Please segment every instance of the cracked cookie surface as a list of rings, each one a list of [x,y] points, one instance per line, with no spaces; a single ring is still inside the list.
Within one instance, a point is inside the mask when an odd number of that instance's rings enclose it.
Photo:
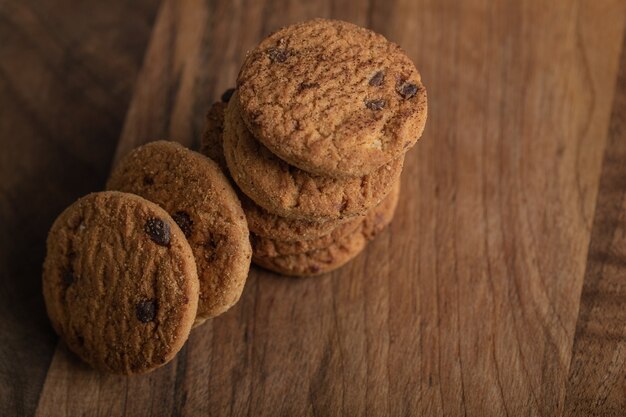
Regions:
[[[218,166],[213,161],[174,142],[156,141],[142,146],[133,150],[115,167],[107,184],[108,189],[134,193],[160,205],[168,212],[183,230],[195,256],[200,284],[200,296],[196,324],[202,323],[205,319],[217,316],[227,310],[238,301],[247,278],[251,255],[248,227],[242,207],[234,190]]]
[[[246,58],[238,76],[237,85],[243,119],[256,138],[275,154],[291,164],[309,172],[335,177],[360,176],[369,173],[399,157],[415,143],[423,131],[427,114],[427,96],[418,71],[400,47],[378,34],[350,23],[334,20],[316,19],[283,28],[262,41]]]
[[[274,237],[264,237],[251,234],[251,238],[254,256],[273,257],[303,253],[327,247],[349,234],[355,231],[362,223],[364,219],[362,217],[358,217],[329,229],[328,233],[313,239],[302,239],[287,241],[281,240]],[[398,199],[400,182],[397,182],[391,191],[379,205],[383,207],[392,203],[388,201]],[[378,210],[379,212],[385,208],[373,207],[368,213]]]
[[[392,186],[398,179],[402,171],[403,157],[394,160],[371,173],[361,177],[340,179],[312,174],[290,165],[276,156],[253,137],[240,116],[238,95],[236,91],[229,103],[225,113],[223,143],[225,157],[231,175],[241,190],[256,203],[268,211],[284,217],[314,221],[320,221],[357,216],[379,203],[387,194]]]
[[[302,253],[277,256],[261,256],[253,255],[253,263],[272,271],[291,276],[312,276],[330,272],[342,266],[357,256],[366,246],[367,242],[371,240],[379,233],[392,221],[397,205],[400,193],[398,184],[384,201],[365,216],[356,230],[334,241],[327,247]]]
[[[298,219],[292,219],[284,217],[271,213],[259,206],[246,196],[242,195],[241,200],[248,222],[251,233],[262,238],[267,238],[289,242],[301,240],[311,240],[320,238],[347,222],[352,222],[361,220],[363,215],[350,218],[336,219],[321,221],[313,221]]]
[[[239,192],[238,194],[247,219],[250,232],[254,233],[257,237],[290,242],[302,240],[310,240],[320,238],[347,221],[358,222],[360,217],[322,221],[310,221],[298,219],[290,219],[271,213],[259,206],[243,193]],[[205,121],[205,129],[202,136],[200,149],[202,153],[217,162],[225,173],[229,173],[223,153],[223,135],[224,113],[227,104],[223,101],[214,103],[207,113]]]
[[[54,328],[72,351],[95,368],[107,372],[122,374],[143,373],[163,365],[173,358],[187,339],[196,315],[199,285],[192,251],[181,230],[165,210],[139,196],[117,192],[101,192],[87,195],[68,207],[55,221],[49,233],[42,280],[44,297],[48,314]]]
[[[328,233],[313,239],[302,239],[290,241],[285,241],[274,238],[262,237],[251,233],[251,241],[254,255],[270,257],[302,253],[326,247],[342,237],[354,231],[362,222],[362,217],[357,217],[352,219],[333,228]]]

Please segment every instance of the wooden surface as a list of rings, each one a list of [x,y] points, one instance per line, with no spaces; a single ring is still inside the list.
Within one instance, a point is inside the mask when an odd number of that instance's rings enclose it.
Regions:
[[[156,0],[89,2],[62,0],[0,0],[0,328],[0,416],[26,416],[34,414],[46,375],[57,341],[46,316],[41,293],[41,267],[45,251],[46,234],[56,216],[69,204],[81,195],[101,188],[107,175],[136,77],[140,68],[158,6]]]
[[[48,77],[30,86],[29,72],[48,74],[34,63],[51,53],[45,25],[37,26],[35,9],[20,1],[0,10],[0,39],[13,41],[0,44],[0,61],[0,129],[5,152],[1,152],[2,242],[0,410],[3,415],[229,415],[387,415],[552,416],[625,415],[626,388],[626,147],[626,59],[623,52],[626,5],[623,1],[553,2],[331,1],[313,3],[261,1],[215,2],[165,0],[160,6],[118,144],[116,157],[148,139],[171,138],[192,146],[198,140],[206,106],[232,84],[245,52],[271,31],[285,24],[317,16],[340,18],[373,28],[401,44],[415,61],[429,91],[429,118],[424,136],[407,157],[402,196],[394,224],[371,244],[364,254],[338,272],[314,279],[292,280],[253,268],[240,303],[226,314],[193,331],[189,342],[172,364],[146,376],[127,378],[98,375],[56,343],[43,314],[38,286],[44,235],[55,214],[77,193],[99,188],[113,153],[109,133],[117,128],[139,58],[123,42],[92,46],[91,61],[50,56],[69,60],[70,71],[53,61]],[[136,22],[113,26],[121,38],[148,36]],[[58,47],[67,54],[97,35],[78,35],[67,28],[73,41]],[[148,26],[152,9],[146,4],[133,10]],[[46,46],[24,57],[24,50],[39,41]],[[29,34],[30,42],[12,38],[19,29]],[[75,171],[57,166],[74,160]],[[54,159],[44,152],[60,149]]]
[[[582,294],[567,387],[565,406],[565,416],[589,416],[626,415],[626,50],[622,49],[607,146],[604,160]]]

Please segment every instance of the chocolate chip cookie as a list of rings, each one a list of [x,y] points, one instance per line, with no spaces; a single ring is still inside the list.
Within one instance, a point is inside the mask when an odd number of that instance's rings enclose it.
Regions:
[[[250,231],[259,237],[267,238],[290,242],[301,240],[309,240],[316,239],[325,235],[337,227],[346,222],[357,221],[364,216],[359,216],[350,218],[336,219],[324,221],[311,221],[285,218],[269,212],[256,204],[252,200],[241,194],[241,200],[248,222]]]
[[[243,289],[248,273],[251,255],[248,227],[243,210],[236,194],[228,180],[213,161],[174,142],[159,141],[150,143],[135,149],[115,167],[107,184],[107,189],[134,193],[160,205],[169,213],[183,231],[195,255],[200,283],[200,298],[196,323],[221,314],[237,302]]]
[[[371,173],[362,177],[340,179],[311,174],[288,164],[272,153],[253,137],[240,116],[238,95],[236,91],[229,103],[225,116],[223,142],[225,158],[231,175],[239,187],[256,203],[271,212],[284,217],[314,221],[322,221],[359,215],[376,205],[383,199],[400,176],[403,163],[403,157],[394,160]]]
[[[251,238],[253,253],[257,256],[267,256],[272,257],[302,253],[326,247],[339,239],[352,232],[362,223],[362,217],[356,217],[339,225],[326,234],[313,239],[286,241],[270,238],[258,236],[252,233]]]
[[[239,191],[238,195],[247,218],[249,230],[258,237],[290,242],[302,240],[310,240],[320,238],[347,221],[358,222],[361,217],[329,220],[320,222],[285,218],[269,212],[256,204],[244,194]],[[227,175],[228,171],[223,152],[223,134],[224,112],[227,104],[223,101],[214,103],[206,114],[205,128],[201,141],[201,152],[217,162]],[[224,94],[232,94],[230,88]],[[230,100],[230,95],[226,96]]]
[[[43,293],[49,317],[55,330],[65,341],[70,349],[96,369],[119,374],[131,374],[142,373],[163,365],[173,358],[186,341],[196,316],[199,284],[193,254],[183,232],[164,209],[138,196],[117,192],[100,192],[85,196],[66,209],[55,221],[48,235],[46,256],[43,272]]]
[[[316,19],[283,28],[262,41],[247,57],[239,73],[237,84],[242,116],[253,135],[272,152],[291,164],[307,171],[321,175],[340,177],[365,175],[398,158],[418,140],[424,128],[427,112],[427,96],[420,74],[401,48],[378,34],[350,23],[334,20]]]
[[[398,185],[382,203],[367,214],[362,221],[359,227],[354,231],[336,240],[326,247],[302,253],[272,257],[253,255],[253,262],[262,267],[282,274],[294,276],[312,276],[332,271],[340,267],[358,255],[365,247],[368,241],[372,239],[390,223],[393,218],[400,194]]]
[[[224,114],[227,104],[226,102],[215,102],[210,108],[205,117],[205,128],[200,143],[200,153],[207,156],[217,163],[224,172],[227,172],[227,165],[224,157],[222,140],[223,134]]]
[[[333,243],[356,230],[363,222],[363,217],[357,217],[329,229],[328,233],[313,239],[283,240],[265,236],[258,236],[252,233],[251,238],[254,256],[273,257],[308,252],[330,246]],[[379,205],[391,204],[389,200],[398,199],[400,182],[397,182],[394,186],[390,193]],[[378,210],[376,207],[369,210],[372,211]]]

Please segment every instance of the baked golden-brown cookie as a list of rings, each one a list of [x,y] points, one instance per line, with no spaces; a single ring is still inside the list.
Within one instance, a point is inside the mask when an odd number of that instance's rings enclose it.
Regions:
[[[338,240],[356,230],[363,222],[363,217],[356,217],[333,228],[329,229],[329,233],[313,239],[282,240],[270,237],[262,237],[251,233],[251,240],[254,255],[264,257],[272,257],[302,253],[311,251],[327,247]],[[397,182],[392,190],[379,205],[385,205],[388,200],[393,200],[398,198],[400,182]],[[369,210],[373,211],[377,209],[376,207]]]
[[[225,116],[223,142],[225,158],[231,175],[241,190],[256,203],[268,211],[284,217],[314,221],[322,221],[360,215],[380,202],[400,176],[403,163],[403,156],[362,177],[340,179],[311,174],[288,164],[273,154],[252,136],[239,114],[238,95],[236,91],[229,103]]]
[[[336,228],[347,222],[357,221],[361,220],[363,216],[323,221],[310,221],[306,220],[285,218],[269,212],[258,205],[244,195],[241,195],[241,201],[248,221],[250,232],[258,237],[278,240],[290,242],[301,240],[311,240],[319,238],[326,235]]]
[[[217,163],[224,172],[227,173],[227,166],[224,156],[222,140],[223,134],[224,112],[228,102],[215,102],[210,108],[205,117],[205,128],[200,143],[200,153],[207,156]]]
[[[283,28],[262,41],[246,58],[239,73],[237,84],[242,116],[254,136],[272,152],[287,162],[304,170],[321,175],[340,177],[365,175],[398,158],[417,141],[423,131],[427,114],[427,98],[420,74],[401,48],[378,34],[350,23],[335,20],[315,19]]]
[[[313,239],[302,239],[289,241],[285,241],[272,238],[262,237],[251,233],[251,240],[254,256],[266,256],[271,257],[295,254],[307,252],[317,249],[327,247],[341,238],[357,229],[363,221],[363,217],[356,217],[331,229],[329,233]]]
[[[358,222],[361,217],[328,220],[320,222],[285,218],[269,212],[256,204],[243,193],[239,191],[238,195],[247,218],[249,230],[258,237],[290,242],[295,241],[316,239],[328,234],[334,229],[347,221]],[[226,174],[229,175],[223,152],[223,134],[224,112],[227,104],[223,101],[214,103],[206,115],[205,129],[201,141],[201,152],[217,162]],[[229,89],[225,94],[233,92]],[[230,99],[230,95],[225,98]]]
[[[365,216],[360,225],[356,230],[336,240],[326,247],[303,253],[271,257],[253,255],[253,263],[272,271],[291,276],[311,276],[325,273],[339,268],[358,255],[365,247],[368,241],[372,239],[390,223],[393,218],[399,197],[399,183],[384,201]]]
[[[222,313],[236,303],[240,297],[248,274],[251,252],[247,223],[237,195],[220,169],[213,161],[174,142],[156,141],[135,149],[115,167],[107,184],[107,189],[134,193],[160,205],[172,216],[184,232],[195,256],[200,284],[200,297],[196,324]]]
[[[182,231],[164,209],[138,196],[117,192],[101,192],[87,195],[68,207],[55,221],[48,235],[46,257],[43,270],[43,292],[48,314],[54,328],[73,352],[97,369],[108,372],[122,374],[143,373],[163,365],[173,358],[187,339],[196,315],[199,285],[192,251]]]

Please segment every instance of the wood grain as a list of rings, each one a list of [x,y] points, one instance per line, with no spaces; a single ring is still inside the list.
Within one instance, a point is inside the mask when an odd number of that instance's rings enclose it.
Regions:
[[[626,414],[626,246],[626,117],[626,49],[623,49],[610,126],[608,142],[605,152],[596,210],[576,332],[565,404],[565,416],[598,416],[622,416]]]
[[[63,0],[2,0],[0,4],[0,209],[0,396],[0,416],[26,416],[34,413],[57,340],[46,316],[41,295],[41,267],[44,255],[46,233],[60,211],[79,196],[101,187],[106,177],[132,91],[133,82],[139,70],[156,11],[155,0],[91,2],[78,2]]]
[[[429,119],[424,136],[407,158],[401,203],[394,223],[360,257],[336,273],[313,279],[294,280],[253,269],[240,303],[228,313],[195,330],[175,362],[149,375],[128,379],[94,374],[58,345],[37,408],[38,415],[460,415],[478,416],[561,415],[566,408],[566,391],[577,319],[626,17],[625,2],[522,1],[518,2],[406,0],[360,2],[324,1],[315,3],[260,1],[224,2],[167,0],[162,4],[119,144],[117,157],[144,141],[166,137],[192,145],[199,136],[205,109],[234,80],[245,51],[278,26],[317,16],[340,17],[373,28],[401,44],[419,67],[429,91]],[[568,398],[579,398],[573,373]]]

